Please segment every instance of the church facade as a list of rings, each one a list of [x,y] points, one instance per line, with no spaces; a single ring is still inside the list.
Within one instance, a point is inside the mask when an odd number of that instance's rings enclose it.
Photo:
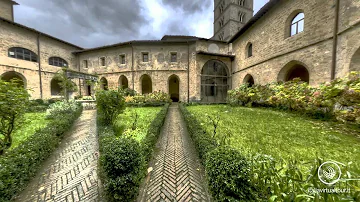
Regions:
[[[188,36],[165,36],[159,40],[130,41],[107,46],[85,49],[48,35],[14,22],[13,7],[16,3],[11,0],[0,0],[0,78],[6,80],[14,78],[22,79],[24,87],[28,89],[33,99],[46,99],[59,96],[60,90],[54,75],[64,67],[68,70],[79,90],[75,94],[84,95],[94,95],[94,85],[87,81],[95,79],[99,81],[99,87],[104,89],[131,88],[142,94],[158,91],[168,92],[174,101],[190,102],[194,101],[211,103],[226,102],[226,92],[243,83],[264,84],[275,81],[285,81],[298,77],[314,86],[338,77],[344,77],[351,71],[360,71],[360,1],[345,0],[271,0],[253,17],[253,0],[214,0],[214,36],[210,39]]]

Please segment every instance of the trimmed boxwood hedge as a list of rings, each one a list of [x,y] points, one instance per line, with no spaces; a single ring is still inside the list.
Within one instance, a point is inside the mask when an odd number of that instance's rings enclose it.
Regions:
[[[107,201],[132,201],[137,195],[141,180],[145,177],[146,173],[147,164],[150,159],[157,140],[160,134],[169,106],[167,103],[157,115],[150,125],[146,136],[140,143],[132,138],[124,136],[116,136],[112,127],[101,125],[101,123],[98,119],[98,129],[100,153],[100,174],[104,187],[104,194]]]
[[[47,159],[58,145],[62,137],[72,126],[74,122],[80,115],[82,111],[82,107],[80,105],[74,113],[59,114],[57,118],[50,121],[46,127],[35,132],[35,134],[30,137],[14,149],[9,151],[0,157],[0,201],[9,201],[18,193],[24,189],[29,181],[36,173],[45,159]]]
[[[205,168],[207,181],[213,198],[217,201],[253,201],[257,198],[255,188],[250,182],[250,161],[240,152],[229,147],[219,146],[211,135],[204,130],[196,119],[186,108],[182,103],[180,109],[187,125],[187,128],[190,135],[195,144],[202,163]]]

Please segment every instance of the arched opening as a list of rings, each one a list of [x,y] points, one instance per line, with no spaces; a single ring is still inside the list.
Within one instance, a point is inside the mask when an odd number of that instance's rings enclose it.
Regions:
[[[217,60],[209,60],[203,67],[201,73],[201,102],[210,103],[224,103],[226,102],[227,92],[229,87],[228,82],[228,70],[225,64]]]
[[[152,93],[152,82],[150,76],[149,76],[145,74],[146,75],[141,76],[140,81],[141,79],[141,84],[142,94],[147,94]]]
[[[173,75],[171,76],[170,76],[168,81],[169,91],[170,98],[171,98],[173,102],[178,102],[179,100],[179,83],[180,81],[178,77],[179,76]]]
[[[253,76],[249,74],[247,74],[244,79],[243,82],[244,84],[248,84],[251,88],[255,83]]]
[[[51,95],[54,96],[60,96],[61,94],[62,89],[59,83],[62,81],[58,81],[60,80],[53,78],[55,79],[52,79],[50,84],[51,86]]]
[[[13,71],[9,71],[11,72],[5,72],[5,73],[1,75],[1,79],[8,82],[13,81],[17,83],[19,87],[27,88],[26,87],[26,81],[25,77],[21,74],[17,72]]]
[[[304,31],[304,29],[305,23],[304,25],[305,16],[304,11],[300,9],[296,9],[298,10],[294,10],[288,17],[286,21],[285,28],[285,38],[293,36]]]
[[[290,81],[296,78],[298,78],[302,81],[309,83],[310,77],[308,69],[307,69],[303,63],[296,61],[291,61],[293,62],[289,62],[280,72],[278,78],[279,81]]]
[[[87,85],[87,96],[92,96],[92,94],[91,85]]]
[[[128,87],[128,80],[123,74],[121,77],[120,75],[119,82],[119,87],[123,89],[129,88]]]
[[[350,66],[349,70],[352,71],[360,71],[360,48],[359,48],[352,57],[350,64]]]
[[[103,90],[108,90],[108,83],[107,79],[103,77],[103,78],[100,79],[100,89]]]

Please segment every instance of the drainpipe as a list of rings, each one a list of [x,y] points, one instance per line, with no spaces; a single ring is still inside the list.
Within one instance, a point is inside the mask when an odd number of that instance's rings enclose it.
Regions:
[[[132,89],[135,90],[134,85],[134,49],[133,44],[131,44],[132,50]]]
[[[187,77],[187,101],[189,104],[189,100],[190,88],[189,90],[190,85],[189,83],[190,77],[189,79],[190,71],[189,73],[190,67],[190,46],[189,41],[187,41],[188,47],[188,62]]]
[[[76,60],[78,68],[78,71],[81,72],[80,61],[80,59],[78,55],[76,54],[75,53],[75,57],[77,57],[77,60]],[[81,80],[79,77],[78,83],[79,81],[79,93],[81,97],[82,95]],[[85,85],[85,81],[83,78],[83,85],[84,83],[83,87],[87,87]]]
[[[37,38],[37,42],[38,56],[38,70],[39,76],[40,92],[40,98],[43,99],[42,81],[41,68],[41,59],[40,44],[40,36],[41,34],[39,33]]]
[[[335,0],[335,20],[334,24],[333,39],[333,43],[332,58],[331,75],[331,80],[335,79],[336,66],[337,54],[337,48],[338,36],[338,32],[339,14],[339,10],[340,4],[339,6],[340,0]]]

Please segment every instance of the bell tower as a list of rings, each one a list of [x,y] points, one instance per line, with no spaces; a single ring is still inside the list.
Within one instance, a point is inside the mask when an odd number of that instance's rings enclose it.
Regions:
[[[214,6],[214,35],[212,39],[224,41],[228,41],[233,36],[253,17],[253,0],[214,0],[215,5]]]
[[[14,14],[13,7],[14,5],[18,5],[19,4],[14,1],[10,0],[0,0],[0,17],[10,21],[14,21]]]

